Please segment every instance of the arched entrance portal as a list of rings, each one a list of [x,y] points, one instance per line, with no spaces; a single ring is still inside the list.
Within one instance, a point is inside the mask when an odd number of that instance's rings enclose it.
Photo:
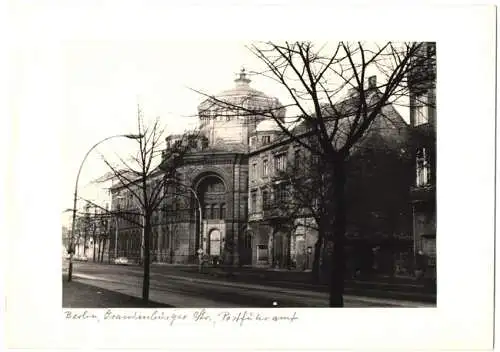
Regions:
[[[225,220],[227,216],[226,189],[224,182],[218,175],[208,175],[203,178],[198,185],[196,190],[202,207],[202,236],[197,236],[196,241],[196,248],[203,248],[206,253],[212,256],[221,256],[223,251],[223,244],[225,236]]]
[[[214,230],[211,230],[208,236],[208,244],[207,253],[212,256],[220,256],[221,254],[221,234],[220,230],[216,229],[212,229]]]

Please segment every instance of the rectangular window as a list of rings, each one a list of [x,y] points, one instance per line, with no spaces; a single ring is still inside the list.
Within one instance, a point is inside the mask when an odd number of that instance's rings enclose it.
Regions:
[[[279,183],[275,188],[275,203],[278,204],[286,202],[288,199],[288,191],[289,189],[287,184],[285,183]]]
[[[427,93],[428,92],[415,96],[414,107],[414,121],[415,126],[417,126],[428,123],[429,121],[429,103]]]
[[[275,167],[277,171],[285,171],[286,167],[286,154],[284,153],[275,156]]]
[[[255,178],[257,177],[257,163],[254,163],[252,164],[251,175],[254,179]]]
[[[252,191],[251,192],[251,201],[250,208],[252,213],[258,212],[257,211],[257,192],[258,191],[254,190]]]
[[[313,208],[315,211],[319,211],[320,205],[320,201],[319,197],[315,197],[313,200]]]
[[[262,136],[262,144],[269,144],[270,142],[270,136],[266,135],[268,136]]]
[[[294,168],[297,169],[300,167],[301,159],[301,153],[300,149],[296,149],[294,153]]]
[[[263,190],[262,193],[262,203],[263,209],[268,209],[270,205],[269,202],[270,204],[269,192],[267,190]]]
[[[263,167],[262,172],[263,176],[267,176],[269,173],[269,164],[267,159],[266,159],[264,160],[263,161]]]
[[[312,154],[311,158],[311,162],[313,166],[315,166],[319,165],[319,163],[320,159],[318,155],[314,154]]]
[[[423,186],[429,185],[431,181],[431,171],[430,167],[429,154],[427,148],[421,148],[417,150],[416,159],[416,186],[420,187]]]

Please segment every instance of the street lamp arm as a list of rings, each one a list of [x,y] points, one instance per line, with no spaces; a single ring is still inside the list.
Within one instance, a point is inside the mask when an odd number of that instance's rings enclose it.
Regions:
[[[80,174],[84,164],[89,154],[98,146],[102,143],[106,141],[114,138],[123,137],[130,139],[139,139],[143,137],[142,135],[122,134],[118,135],[115,135],[107,137],[94,144],[87,152],[84,157],[81,163],[78,171],[76,180],[75,185],[75,194],[77,194],[77,190]]]
[[[72,226],[71,239],[73,239],[73,235],[75,230],[75,224],[77,209],[77,203],[78,195],[77,197],[79,179],[83,166],[89,154],[99,145],[104,142],[114,138],[123,137],[130,139],[138,139],[143,138],[142,134],[137,135],[131,134],[121,134],[119,135],[115,135],[107,137],[94,144],[87,152],[84,157],[79,167],[75,183],[74,196],[73,203]],[[68,281],[71,281],[72,273],[72,257],[74,249],[72,248],[73,244],[71,240],[70,249],[70,260],[68,274]]]

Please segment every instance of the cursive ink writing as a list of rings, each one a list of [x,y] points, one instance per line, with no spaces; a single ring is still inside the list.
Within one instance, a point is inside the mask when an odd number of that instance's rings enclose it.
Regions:
[[[168,312],[155,310],[151,313],[144,313],[136,311],[129,313],[115,313],[112,309],[107,309],[104,315],[104,320],[144,320],[165,321],[169,322],[170,325],[172,325],[177,321],[183,321],[188,319],[188,316],[186,314],[177,312]]]
[[[284,321],[288,321],[291,323],[299,319],[294,311],[291,315],[280,315],[274,314],[266,315],[260,312],[256,313],[246,311],[234,313],[228,311],[224,311],[217,314],[221,321],[226,322],[233,322],[243,326],[245,321],[256,321],[260,322],[265,321],[271,321],[275,322]]]
[[[99,321],[99,317],[97,315],[86,310],[82,312],[81,312],[64,311],[64,315],[66,319],[77,320],[95,320]]]

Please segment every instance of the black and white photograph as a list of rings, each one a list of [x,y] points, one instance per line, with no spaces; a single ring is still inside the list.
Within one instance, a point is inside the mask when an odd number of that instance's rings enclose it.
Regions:
[[[124,1],[120,4],[105,0],[98,3],[61,4],[12,4],[9,24],[14,34],[8,48],[9,117],[6,121],[5,147],[7,172],[5,231],[6,293],[4,302],[7,346],[29,349],[210,350],[440,350],[487,348],[493,344],[495,277],[495,9],[487,6],[336,6],[259,4],[236,6]]]
[[[119,80],[119,94],[138,92],[137,107],[113,119],[114,132],[92,145],[81,161],[74,185],[73,203],[63,210],[65,222],[62,227],[63,277],[63,307],[86,308],[127,307],[427,307],[436,305],[436,118],[436,63],[439,51],[435,42],[364,42],[267,41],[246,43],[226,42],[220,50],[230,52],[248,51],[240,56],[249,63],[233,73],[237,61],[209,76],[210,65],[198,64],[200,84],[214,75],[228,88],[213,93],[192,85],[166,93],[181,97],[179,107],[196,113],[152,117],[149,103],[159,110],[165,108],[163,99],[150,89],[162,79],[167,82],[171,73],[162,69],[156,77],[154,68],[169,62],[150,58],[170,43],[160,43],[145,48],[108,44],[73,45],[67,54],[78,73],[68,72],[71,109],[80,109],[78,94],[87,97],[85,104],[99,105],[88,100],[114,94],[106,90]],[[110,72],[100,72],[118,50],[123,54],[114,65],[131,65],[135,71],[109,77]],[[77,52],[108,57],[99,61],[77,59]],[[206,51],[216,62],[228,61],[215,50]],[[188,60],[176,68],[187,72],[193,63]],[[270,87],[270,92],[258,89],[259,85]],[[76,142],[90,139],[74,135]],[[183,106],[198,99],[199,105]],[[134,79],[150,86],[132,84]],[[87,181],[80,177],[87,168]],[[130,123],[135,114],[136,126]]]

